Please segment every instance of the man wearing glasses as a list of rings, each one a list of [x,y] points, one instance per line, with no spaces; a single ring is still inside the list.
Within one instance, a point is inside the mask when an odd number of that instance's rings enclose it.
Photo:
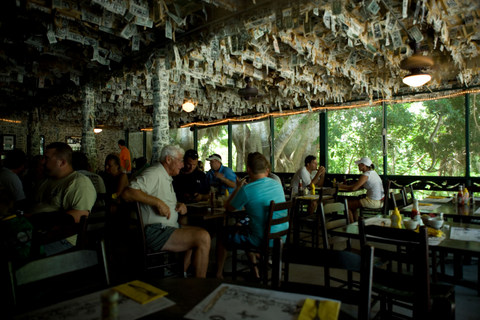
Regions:
[[[204,172],[198,169],[198,155],[196,151],[192,149],[185,151],[184,160],[184,167],[180,170],[180,174],[173,178],[173,185],[178,201],[186,203],[195,202],[208,199],[209,193],[209,188],[207,184],[206,175]]]
[[[184,272],[188,269],[193,251],[194,255],[193,264],[195,268],[195,276],[205,278],[207,271],[211,237],[206,230],[197,227],[183,226],[179,229],[178,214],[184,215],[187,211],[185,204],[178,201],[172,185],[172,177],[178,175],[184,165],[183,160],[184,151],[180,147],[168,145],[163,148],[160,155],[160,163],[150,166],[134,179],[122,194],[123,199],[129,202],[136,201],[141,203],[141,212],[145,227],[145,235],[147,244],[151,250],[158,251],[163,250],[177,252],[185,251]]]

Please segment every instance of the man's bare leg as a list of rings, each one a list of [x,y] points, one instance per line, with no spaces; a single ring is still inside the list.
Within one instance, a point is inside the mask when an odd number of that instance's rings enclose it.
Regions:
[[[222,238],[221,240],[221,236],[217,236],[216,248],[217,264],[216,278],[219,279],[223,279],[223,270],[227,254],[227,251],[224,243]]]
[[[195,270],[195,276],[199,278],[205,278],[207,273],[211,240],[209,233],[204,229],[196,227],[183,227],[174,231],[161,250],[165,250],[175,252],[181,252],[194,249],[195,251],[193,262]]]

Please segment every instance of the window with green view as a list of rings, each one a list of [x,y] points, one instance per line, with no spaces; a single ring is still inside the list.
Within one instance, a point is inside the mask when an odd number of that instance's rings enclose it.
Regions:
[[[275,166],[273,171],[280,172],[295,172],[304,164],[304,160],[307,155],[312,155],[319,156],[319,113],[306,113],[302,114],[275,118],[274,151]]]
[[[388,149],[388,174],[393,175],[451,176],[465,176],[465,98],[461,96],[453,98],[401,104],[389,105],[387,111]]]
[[[360,174],[358,168],[354,161],[363,157],[369,157],[372,161],[378,174],[383,174],[383,152],[382,143],[383,111],[382,106],[369,107],[341,110],[328,111],[328,173],[347,174]]]
[[[232,125],[233,164],[232,169],[238,172],[242,172],[246,171],[246,160],[249,153],[254,152],[260,152],[270,161],[270,124],[269,120],[264,120],[256,122],[237,124]]]

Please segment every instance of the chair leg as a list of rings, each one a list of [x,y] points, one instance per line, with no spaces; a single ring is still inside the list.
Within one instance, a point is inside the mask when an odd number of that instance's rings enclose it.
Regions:
[[[235,249],[232,249],[232,279],[235,280],[236,280],[237,276],[237,272],[236,274],[237,268],[237,249],[233,248]]]
[[[109,271],[106,253],[105,247],[105,243],[104,239],[101,239],[100,242],[101,257],[103,262],[104,269],[106,282],[109,287],[110,285],[110,280]]]

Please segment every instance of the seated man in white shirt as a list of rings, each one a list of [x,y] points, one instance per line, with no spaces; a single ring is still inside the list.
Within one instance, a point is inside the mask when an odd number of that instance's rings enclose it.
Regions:
[[[318,166],[318,164],[315,156],[309,154],[304,161],[305,165],[300,168],[294,175],[291,181],[291,196],[292,198],[298,194],[298,190],[300,179],[302,179],[302,184],[303,188],[307,188],[311,189],[313,185],[320,187],[322,187],[324,182],[325,174],[325,168],[322,166]]]
[[[186,251],[184,263],[184,271],[186,271],[190,263],[193,249],[194,255],[195,277],[205,278],[208,266],[210,245],[211,240],[208,232],[201,228],[188,226],[179,228],[178,219],[178,214],[186,215],[187,209],[184,203],[178,203],[172,184],[172,176],[178,175],[183,165],[184,150],[176,146],[166,146],[161,150],[160,162],[145,169],[132,181],[122,194],[123,199],[128,202],[137,201],[141,203],[142,216],[145,226],[145,235],[148,247],[155,251],[163,250],[177,252]]]

